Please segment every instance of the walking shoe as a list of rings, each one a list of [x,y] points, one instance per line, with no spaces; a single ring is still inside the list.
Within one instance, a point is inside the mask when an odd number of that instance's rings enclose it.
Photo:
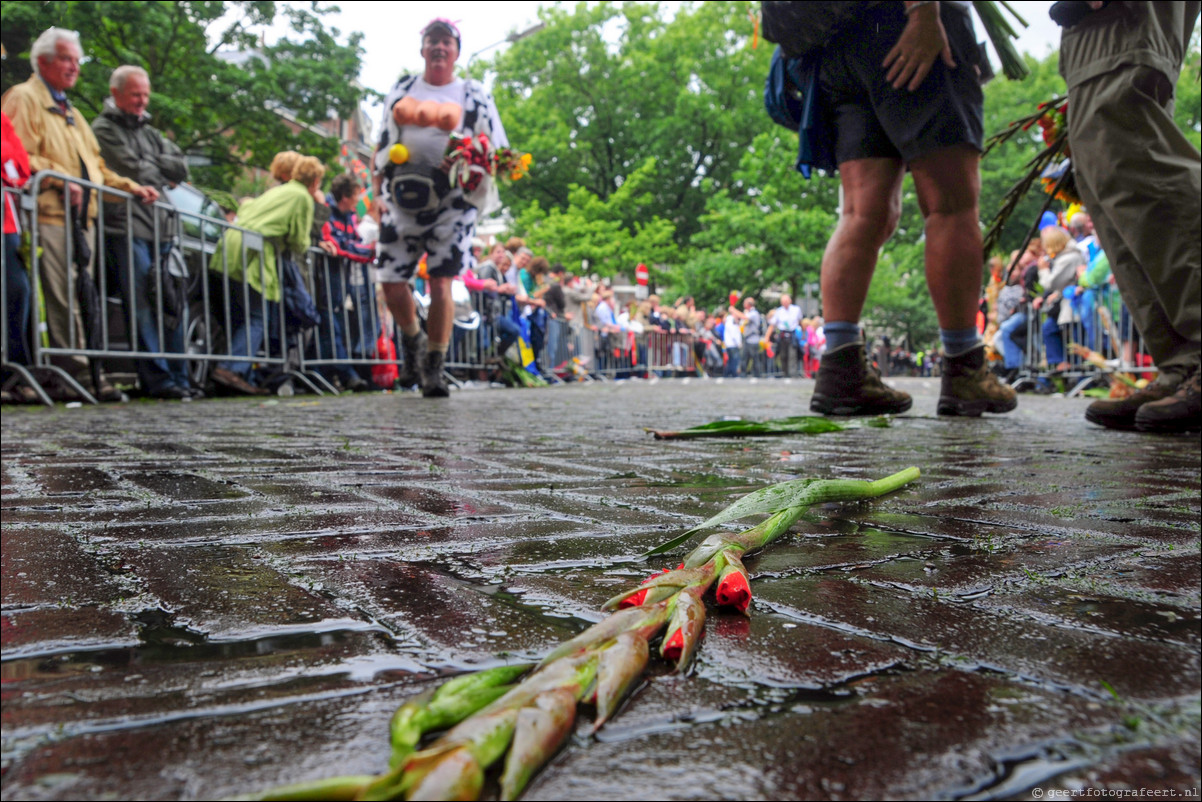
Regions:
[[[1108,399],[1093,401],[1083,414],[1088,421],[1110,429],[1132,430],[1136,428],[1136,414],[1143,405],[1162,400],[1174,394],[1174,388],[1159,382],[1155,382],[1125,398],[1112,400]]]
[[[444,353],[439,351],[431,351],[426,354],[421,373],[422,395],[428,398],[444,398],[449,396],[449,388],[443,375]]]
[[[1190,377],[1180,384],[1172,394],[1160,400],[1147,403],[1139,408],[1135,417],[1136,429],[1145,432],[1174,432],[1199,431],[1202,427],[1202,388],[1200,384],[1202,369],[1196,368]]]
[[[827,352],[822,356],[810,405],[811,411],[827,415],[844,416],[898,414],[907,411],[912,405],[911,396],[884,384],[876,371],[867,365],[863,342],[854,342]]]
[[[940,396],[937,407],[938,415],[978,417],[984,412],[999,414],[1009,412],[1016,408],[1017,400],[1014,390],[1000,383],[997,377],[985,365],[985,346],[981,344],[961,354],[944,357]]]
[[[190,391],[174,383],[167,383],[148,391],[146,395],[152,398],[164,400],[177,400],[190,399],[191,395]]]
[[[214,383],[236,393],[254,396],[262,396],[271,394],[268,389],[255,386],[239,375],[225,368],[215,367],[210,375]]]
[[[96,399],[101,403],[122,403],[127,400],[126,395],[109,382],[107,378],[101,376],[99,383],[95,388],[94,394]]]
[[[426,333],[420,332],[412,337],[402,334],[401,340],[403,361],[397,381],[400,387],[405,388],[421,385],[422,379],[422,367],[426,361],[428,340]]]
[[[358,393],[373,391],[375,388],[357,374],[352,376],[343,383],[344,390],[349,392]]]

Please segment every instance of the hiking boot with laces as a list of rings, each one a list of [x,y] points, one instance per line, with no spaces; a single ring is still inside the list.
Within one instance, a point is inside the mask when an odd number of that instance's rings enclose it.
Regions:
[[[940,396],[937,407],[938,415],[978,417],[984,412],[999,414],[1009,412],[1017,407],[1017,399],[1014,390],[1002,384],[985,365],[985,349],[983,344],[955,356],[944,357]]]
[[[430,351],[426,354],[421,373],[422,391],[423,396],[429,398],[444,398],[449,396],[449,388],[443,374],[443,369],[445,354],[439,351]]]
[[[1138,408],[1135,418],[1136,428],[1144,432],[1175,432],[1198,431],[1202,428],[1202,389],[1199,384],[1202,371],[1196,367],[1190,377],[1180,384],[1172,394],[1160,400],[1149,402]]]
[[[1174,391],[1173,387],[1159,382],[1155,382],[1135,392],[1126,398],[1097,400],[1090,404],[1083,415],[1088,421],[1110,429],[1132,430],[1136,428],[1136,416],[1139,409],[1146,404],[1164,399],[1172,395]]]
[[[402,334],[401,340],[403,361],[397,380],[400,387],[407,388],[422,384],[422,367],[426,360],[428,340],[424,332],[420,332],[412,337]]]
[[[876,371],[867,365],[863,342],[854,342],[829,351],[822,356],[810,405],[811,411],[827,415],[846,416],[897,414],[907,411],[912,405],[911,396],[884,384]]]

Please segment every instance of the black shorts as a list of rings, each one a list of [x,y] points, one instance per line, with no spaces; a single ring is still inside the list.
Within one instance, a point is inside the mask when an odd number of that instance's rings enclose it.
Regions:
[[[865,19],[840,31],[824,49],[819,77],[824,101],[836,127],[836,164],[863,158],[896,158],[908,163],[931,152],[958,145],[968,145],[980,151],[983,146],[983,97],[976,68],[983,55],[977,44],[970,15],[946,4],[940,14],[957,68],[949,69],[938,56],[929,74],[917,90],[895,89],[884,79],[888,71],[881,66],[907,23],[902,3],[882,3],[866,13]]]

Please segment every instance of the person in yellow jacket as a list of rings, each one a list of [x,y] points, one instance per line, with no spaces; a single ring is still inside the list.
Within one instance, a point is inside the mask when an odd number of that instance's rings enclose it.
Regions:
[[[78,79],[82,52],[76,32],[52,27],[40,35],[30,49],[34,76],[6,91],[0,103],[29,154],[33,171],[50,170],[133,193],[144,203],[153,203],[160,196],[155,188],[142,185],[116,174],[105,165],[98,143],[88,123],[65,95]],[[42,250],[40,278],[50,347],[85,348],[83,327],[78,299],[75,303],[74,342],[70,317],[72,290],[67,259],[66,197],[72,208],[72,214],[82,216],[86,240],[93,256],[86,269],[94,271],[94,256],[97,251],[94,225],[100,204],[95,192],[55,179],[42,180],[37,205],[38,237]],[[88,363],[82,356],[55,360],[55,364],[82,378]],[[120,400],[120,394],[103,377],[96,391],[102,401]],[[108,202],[123,202],[112,197]]]

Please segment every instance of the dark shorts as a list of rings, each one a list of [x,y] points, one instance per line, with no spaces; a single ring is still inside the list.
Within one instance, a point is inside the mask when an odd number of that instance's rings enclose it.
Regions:
[[[819,80],[836,129],[836,164],[863,158],[895,158],[906,162],[948,147],[968,145],[980,151],[983,146],[983,97],[976,68],[984,54],[978,48],[970,15],[948,6],[942,9],[941,16],[957,68],[949,70],[939,57],[918,90],[895,89],[885,81],[887,70],[881,66],[907,23],[902,3],[882,3],[867,14],[866,19],[840,32],[824,49]]]

